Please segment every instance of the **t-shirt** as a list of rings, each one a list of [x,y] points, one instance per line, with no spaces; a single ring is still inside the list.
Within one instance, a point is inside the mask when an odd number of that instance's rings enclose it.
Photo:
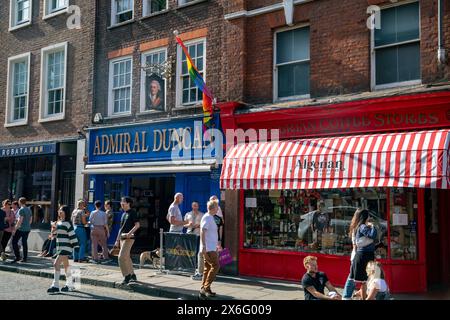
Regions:
[[[203,215],[201,222],[201,228],[205,234],[205,238],[206,252],[216,251],[217,250],[218,238],[218,234],[217,225],[215,221],[214,216],[212,216],[208,213],[207,213]],[[201,240],[200,243],[200,251],[203,251],[203,244]]]
[[[103,226],[107,225],[108,221],[107,222],[107,217],[105,212],[101,210],[95,210],[91,212],[90,217],[89,219],[92,226]]]
[[[313,216],[313,221],[314,229],[316,229],[320,231],[322,231],[327,227],[328,227],[330,220],[329,214],[325,212],[322,212],[316,211]]]
[[[32,216],[32,212],[31,212],[30,208],[26,207],[21,207],[18,212],[20,217],[23,217],[22,223],[19,229],[20,231],[27,232],[31,230],[30,220]]]
[[[317,272],[315,276],[316,277],[312,277],[308,272],[306,273],[305,273],[301,281],[304,290],[304,294],[305,300],[320,300],[312,295],[307,289],[309,287],[313,287],[319,292],[323,294],[324,294],[324,291],[325,285],[328,281],[328,279],[325,273],[321,272]]]
[[[5,220],[6,218],[6,214],[1,208],[0,211],[0,231],[3,231],[7,226],[7,224]]]
[[[136,222],[140,222],[139,221],[136,211],[132,209],[128,211],[124,212],[121,218],[121,225],[120,229],[119,234],[125,233],[129,233],[133,228],[134,227]]]
[[[82,218],[82,217],[85,213],[84,214],[84,210],[79,209],[75,209],[72,213],[71,220],[72,220],[72,224],[75,226],[83,225]]]
[[[175,217],[175,220],[178,221],[183,221],[183,218],[180,210],[178,205],[174,204],[171,204],[168,210],[168,214],[167,217],[170,222],[170,220],[171,217]],[[176,226],[171,224],[170,227],[169,232],[177,232],[181,233],[183,231],[183,227],[182,225]]]
[[[190,212],[189,212],[185,215],[184,220],[186,222],[193,222],[194,226],[196,224],[200,224],[201,222],[201,220],[204,214],[202,212],[198,211],[197,215],[195,216],[194,212],[192,211]],[[192,233],[198,235],[200,235],[200,229],[199,227],[197,228],[187,228],[187,232],[188,234]]]
[[[108,225],[109,230],[111,230],[113,224],[114,214],[112,210],[107,210],[106,213],[107,217]]]
[[[386,292],[388,289],[386,281],[383,279],[374,279],[367,282],[367,294],[369,293],[372,288],[376,288],[379,292]]]

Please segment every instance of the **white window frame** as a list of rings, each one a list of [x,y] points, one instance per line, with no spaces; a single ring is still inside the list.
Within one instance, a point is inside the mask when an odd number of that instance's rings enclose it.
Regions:
[[[10,127],[26,125],[28,124],[29,103],[30,91],[30,73],[31,51],[26,53],[22,54],[11,57],[8,58],[7,80],[6,104],[5,127]],[[27,61],[27,102],[25,108],[25,119],[15,120],[13,119],[14,111],[13,93],[14,81],[14,68],[12,67],[15,63]]]
[[[185,2],[188,0],[177,0],[177,3],[178,7],[182,7],[191,5],[202,2],[207,1],[205,0],[192,0],[188,2]]]
[[[195,102],[187,103],[183,104],[182,97],[183,99],[183,90],[181,77],[182,67],[182,55],[183,51],[180,45],[177,43],[177,47],[176,82],[176,108],[189,108],[196,107],[200,103],[201,105],[201,100]],[[198,38],[183,42],[187,48],[188,47],[193,44],[197,44],[203,42],[204,51],[203,56],[204,61],[203,64],[203,78],[206,84],[207,80],[207,48],[206,50],[207,42],[206,37],[201,37],[203,38]]]
[[[45,20],[53,17],[58,15],[67,13],[69,8],[70,2],[69,0],[64,0],[65,2],[65,6],[60,9],[56,10],[51,10],[50,6],[52,0],[44,0],[43,19]]]
[[[111,27],[123,24],[126,24],[130,22],[134,21],[135,15],[135,0],[131,0],[132,6],[132,15],[131,19],[128,20],[123,22],[117,22],[116,19],[117,11],[116,4],[116,0],[111,0]]]
[[[420,2],[419,5],[419,38],[417,39],[400,42],[393,44],[386,45],[375,47],[375,29],[371,28],[370,32],[371,64],[371,89],[372,91],[388,89],[392,88],[409,86],[422,85],[422,76],[421,74],[420,79],[407,81],[396,82],[387,84],[377,85],[376,82],[376,49],[380,49],[388,47],[397,46],[402,44],[413,43],[419,42],[419,47],[421,42],[421,15]],[[381,10],[404,5],[412,3],[419,2],[418,0],[410,0],[401,2],[389,4],[381,7]]]
[[[140,113],[155,113],[166,112],[167,110],[167,80],[164,81],[165,85],[164,91],[165,95],[165,100],[164,111],[156,110],[145,110],[145,101],[146,103],[145,90],[146,72],[142,69],[141,69],[140,104]],[[160,47],[142,53],[141,56],[141,65],[144,66],[146,65],[146,59],[148,55],[150,55],[161,52],[164,52],[166,57],[166,62],[168,58],[168,52],[167,47]]]
[[[109,62],[109,73],[108,96],[108,118],[120,117],[124,116],[128,116],[132,114],[133,98],[133,55],[129,55],[111,59]],[[116,62],[124,60],[128,60],[128,58],[131,62],[131,67],[130,65],[131,70],[130,81],[130,110],[125,112],[120,112],[114,113],[114,104],[113,87],[114,71],[113,66]]]
[[[310,27],[311,24],[305,23],[290,27],[280,28],[274,32],[273,49],[274,54],[273,55],[273,102],[278,102],[295,100],[310,99],[310,94],[292,96],[288,97],[278,98],[278,75],[277,52],[277,34],[284,32],[303,28]],[[311,51],[309,59],[294,61],[286,63],[282,65],[311,61]],[[311,73],[308,79],[311,80]],[[311,39],[309,44],[310,46]]]
[[[150,12],[150,8],[151,9],[148,4],[148,0],[143,0],[143,12],[142,16],[144,17],[148,17],[154,15],[158,15],[156,14],[162,13],[168,10],[169,0],[166,0],[166,8],[160,11],[153,13]]]
[[[40,81],[41,85],[40,94],[40,107],[39,118],[38,122],[43,122],[56,121],[65,119],[65,109],[67,97],[67,72],[68,50],[68,42],[64,42],[46,47],[41,49],[41,70]],[[64,82],[63,91],[62,110],[60,113],[53,115],[48,115],[47,105],[48,101],[47,81],[48,63],[47,59],[48,55],[52,53],[61,51],[61,49],[64,49],[64,77],[63,84]]]
[[[9,31],[17,30],[18,29],[31,25],[32,21],[32,16],[33,0],[29,0],[29,14],[28,19],[23,22],[19,24],[19,23],[20,22],[16,21],[17,5],[17,0],[10,0],[10,14]]]

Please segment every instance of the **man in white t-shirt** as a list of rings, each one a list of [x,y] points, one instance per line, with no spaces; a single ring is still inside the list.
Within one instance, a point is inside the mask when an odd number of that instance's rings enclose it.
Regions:
[[[183,194],[181,193],[176,193],[174,197],[174,201],[170,206],[168,210],[167,219],[170,223],[170,227],[169,232],[173,232],[182,233],[185,223],[182,216],[179,206],[183,201]]]
[[[192,204],[192,211],[187,213],[184,218],[184,220],[187,224],[185,226],[188,234],[193,234],[200,235],[200,228],[201,220],[204,214],[199,210],[199,203],[195,200]],[[198,255],[198,259],[197,268],[194,275],[192,277],[193,280],[202,280],[202,276],[204,267],[203,258],[202,252],[199,249]]]
[[[217,250],[218,244],[218,232],[216,223],[214,217],[218,210],[218,202],[214,201],[209,201],[207,205],[208,213],[204,215],[201,221],[200,246],[200,250],[203,254],[205,267],[204,268],[202,285],[200,291],[200,297],[213,297],[217,294],[211,291],[211,284],[215,279],[220,267],[219,262],[219,258]]]

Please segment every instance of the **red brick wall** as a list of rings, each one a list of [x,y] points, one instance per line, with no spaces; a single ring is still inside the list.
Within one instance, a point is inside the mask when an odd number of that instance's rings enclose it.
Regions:
[[[366,25],[368,15],[365,11],[372,0],[321,0],[295,6],[294,22],[297,24],[306,23],[310,24],[310,64],[311,70],[310,81],[312,97],[316,97],[370,91],[370,32]],[[241,38],[233,34],[237,41],[228,38],[228,43],[232,43],[234,47],[229,50],[230,65],[239,65],[244,71],[243,95],[241,100],[251,103],[269,103],[273,101],[273,39],[275,31],[285,26],[284,10],[280,10],[275,12],[245,19],[245,23],[238,20],[227,21],[227,28],[239,30],[245,34],[245,42],[241,46],[242,50],[236,47],[240,44]],[[437,0],[421,0],[421,59],[422,81],[426,84],[450,79],[450,68],[448,63],[444,66],[438,66],[437,59]],[[447,1],[444,10],[444,40],[446,48],[450,50],[450,5]],[[246,2],[248,10],[276,3],[281,3],[281,0],[263,1],[250,0]],[[235,100],[238,95],[236,89],[231,89],[229,93]],[[243,63],[241,55],[236,55],[241,51],[246,51]]]
[[[89,0],[71,0],[70,4],[78,5],[81,9],[81,29],[68,29],[66,25],[69,14],[59,15],[43,21],[43,1],[33,1],[32,25],[9,32],[9,1],[3,0],[0,6],[0,41],[1,45],[0,58],[0,144],[16,143],[47,140],[56,140],[67,137],[77,137],[77,131],[90,122],[92,110],[92,91],[95,13],[95,1]],[[43,123],[38,123],[39,115],[40,93],[41,49],[46,46],[68,41],[67,86],[65,120]],[[13,56],[31,51],[31,60],[28,125],[24,126],[4,128],[7,78],[8,58]]]

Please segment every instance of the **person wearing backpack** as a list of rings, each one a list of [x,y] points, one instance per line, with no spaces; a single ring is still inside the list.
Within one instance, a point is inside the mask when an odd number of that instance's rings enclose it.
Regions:
[[[365,209],[358,209],[355,213],[350,226],[350,234],[352,238],[353,249],[351,261],[350,275],[349,276],[344,287],[343,298],[344,300],[351,299],[355,286],[355,282],[361,283],[361,294],[363,299],[365,299],[366,291],[366,285],[367,277],[366,268],[369,261],[375,260],[375,246],[374,241],[377,237],[377,231],[371,222],[368,222],[369,218],[369,211]]]

